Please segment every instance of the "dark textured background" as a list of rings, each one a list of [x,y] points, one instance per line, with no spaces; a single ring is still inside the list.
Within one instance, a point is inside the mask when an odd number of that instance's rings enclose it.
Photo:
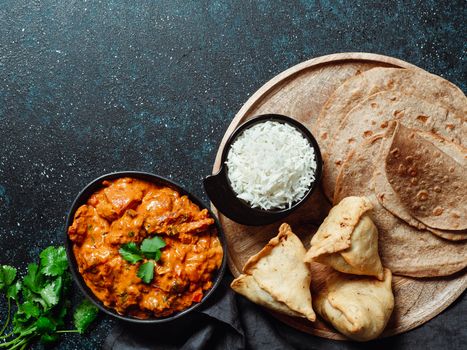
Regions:
[[[62,243],[64,216],[74,197],[83,186],[97,176],[115,170],[140,170],[152,172],[174,179],[207,201],[200,180],[210,172],[217,148],[225,130],[236,112],[252,93],[278,73],[306,59],[334,52],[361,51],[380,53],[401,58],[448,79],[466,91],[466,6],[464,1],[383,1],[368,2],[334,1],[228,1],[75,1],[1,0],[0,8],[0,263],[10,263],[23,268],[47,245]],[[465,328],[467,305],[464,295],[455,305],[427,324],[402,336],[389,339],[386,344],[403,348],[454,348],[467,343]],[[65,336],[58,349],[94,349],[99,347],[114,321],[102,316],[89,336]],[[349,344],[322,341],[315,344],[320,347],[347,348]],[[286,335],[304,344],[311,339],[291,330]],[[275,321],[271,321],[279,329],[288,329]]]

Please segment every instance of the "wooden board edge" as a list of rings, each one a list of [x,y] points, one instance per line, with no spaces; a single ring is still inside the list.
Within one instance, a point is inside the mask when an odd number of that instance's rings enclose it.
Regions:
[[[416,328],[424,324],[440,314],[446,309],[467,290],[467,271],[464,271],[464,274],[455,278],[462,278],[462,283],[460,287],[452,294],[442,303],[437,307],[433,309],[426,315],[421,318],[417,321],[408,326],[397,327],[386,333],[383,333],[382,338],[390,337],[399,334],[407,332]]]

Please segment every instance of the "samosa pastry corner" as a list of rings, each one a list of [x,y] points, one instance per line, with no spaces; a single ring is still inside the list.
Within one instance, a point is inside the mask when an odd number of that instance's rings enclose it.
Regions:
[[[233,290],[242,295],[246,297],[253,302],[257,304],[278,312],[291,316],[299,317],[303,317],[300,313],[296,312],[289,308],[286,304],[275,299],[267,292],[260,287],[254,278],[250,275],[242,274],[232,282],[231,286]]]
[[[232,289],[258,304],[279,312],[292,316],[304,317],[311,321],[315,320],[315,314],[312,308],[311,291],[310,293],[311,274],[308,267],[304,261],[306,251],[301,241],[292,231],[289,225],[283,223],[279,229],[279,234],[275,237],[258,253],[250,258],[245,265],[242,274],[231,283]]]
[[[359,341],[368,341],[376,338],[382,333],[388,322],[394,308],[394,296],[392,290],[392,275],[390,269],[384,269],[384,279],[380,281],[371,277],[352,276],[334,271],[328,278],[325,283],[324,288],[315,295],[313,301],[314,308],[323,318],[329,322],[340,332],[350,338]]]
[[[328,265],[341,272],[352,274],[374,276],[381,280],[383,279],[383,267],[378,252],[378,232],[376,227],[368,214],[372,207],[370,200],[365,197],[357,197],[353,196],[344,198],[339,204],[332,208],[329,214],[311,240],[311,245],[305,257],[306,262],[318,262]]]

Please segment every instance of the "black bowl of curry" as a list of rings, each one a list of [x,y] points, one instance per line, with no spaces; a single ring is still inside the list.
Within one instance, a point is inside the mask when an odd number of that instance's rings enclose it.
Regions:
[[[104,312],[120,319],[138,323],[160,323],[173,320],[197,308],[211,295],[222,279],[226,266],[226,241],[221,228],[214,215],[200,200],[172,181],[149,173],[125,171],[108,174],[95,179],[82,190],[73,203],[66,220],[66,248],[73,278],[85,295]]]

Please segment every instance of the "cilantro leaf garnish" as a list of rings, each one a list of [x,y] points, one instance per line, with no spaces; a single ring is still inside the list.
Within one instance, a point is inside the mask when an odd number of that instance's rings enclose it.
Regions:
[[[74,324],[79,333],[84,333],[89,326],[95,319],[98,313],[98,308],[89,301],[85,299],[76,309],[73,316]]]
[[[144,258],[141,256],[141,252],[137,247],[136,243],[132,242],[129,243],[125,244],[124,244],[120,247],[119,252],[123,259],[131,263],[131,264],[135,264],[137,262],[142,260]]]
[[[147,252],[143,255],[148,259],[151,259],[155,261],[156,263],[161,257],[161,252],[162,251],[158,250],[154,252]]]
[[[147,261],[140,266],[137,273],[137,276],[142,279],[144,283],[149,283],[152,281],[154,274],[154,262],[152,261]]]
[[[149,253],[153,253],[158,251],[162,248],[166,246],[165,242],[162,238],[158,236],[154,236],[153,238],[148,238],[144,239],[141,245],[141,250],[144,254]]]
[[[139,248],[134,241],[120,246],[119,252],[123,259],[133,264],[148,258],[149,260],[141,265],[138,269],[137,276],[141,278],[144,283],[149,283],[152,281],[154,274],[154,263],[160,260],[162,254],[160,250],[166,246],[165,240],[158,236],[144,239]]]
[[[40,253],[41,265],[41,272],[48,276],[58,276],[62,274],[67,269],[68,265],[66,254],[64,247],[60,247],[56,248],[51,246],[44,250]]]

